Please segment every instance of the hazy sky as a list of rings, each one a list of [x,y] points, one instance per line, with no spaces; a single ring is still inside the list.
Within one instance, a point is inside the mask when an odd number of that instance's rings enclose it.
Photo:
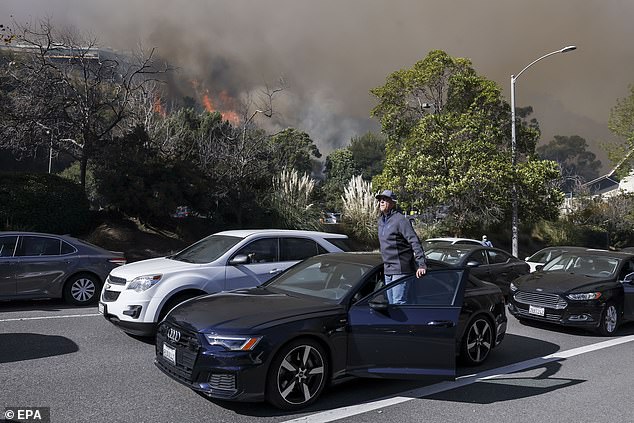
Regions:
[[[606,167],[610,166],[599,146],[602,141],[615,139],[606,127],[609,114],[617,99],[626,97],[634,80],[634,49],[630,44],[634,34],[634,1],[626,0],[216,0],[0,0],[0,23],[33,21],[47,16],[59,24],[70,24],[97,37],[103,46],[126,50],[141,45],[146,48],[154,47],[176,67],[185,80],[196,79],[213,92],[225,91],[235,96],[254,90],[266,83],[274,84],[281,75],[287,79],[289,86],[278,101],[278,123],[307,131],[324,152],[347,144],[351,137],[379,127],[369,111],[375,103],[368,90],[384,83],[386,76],[394,70],[409,67],[436,48],[453,56],[470,58],[479,73],[497,82],[508,101],[510,93],[510,77],[538,57],[568,45],[577,45],[576,51],[547,58],[526,71],[516,82],[516,106],[532,105],[543,132],[542,143],[557,135],[580,135],[588,141]]]

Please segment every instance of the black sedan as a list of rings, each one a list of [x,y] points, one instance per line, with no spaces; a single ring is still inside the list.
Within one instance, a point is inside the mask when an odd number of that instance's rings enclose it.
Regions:
[[[581,251],[567,252],[548,262],[541,270],[514,280],[511,287],[513,293],[508,307],[511,314],[520,320],[529,319],[555,323],[560,325],[581,327],[595,330],[606,337],[613,334],[623,320],[634,320],[634,253],[628,253],[594,250]]]
[[[315,401],[330,381],[346,376],[381,378],[455,378],[456,355],[470,365],[481,364],[504,337],[507,322],[502,294],[497,286],[469,277],[469,269],[450,269],[441,263],[430,262],[430,270],[423,278],[405,277],[383,287],[383,263],[378,253],[333,253],[308,258],[261,286],[197,297],[174,308],[161,323],[157,332],[155,364],[165,373],[177,381],[210,397],[231,400],[258,401],[265,399],[279,408],[289,410],[302,408]],[[389,304],[387,291],[401,285],[406,285],[409,300],[404,304]]]
[[[530,270],[529,264],[498,248],[470,245],[435,245],[425,250],[426,258],[442,262],[452,267],[471,267],[471,274],[482,280],[496,284],[502,291],[505,297],[508,298],[510,291],[510,283],[519,276],[528,274]]]
[[[126,263],[123,253],[109,251],[81,240],[69,236],[30,232],[0,232],[0,299],[64,298],[66,302],[75,305],[85,305],[94,303],[98,298],[103,282],[113,268]]]

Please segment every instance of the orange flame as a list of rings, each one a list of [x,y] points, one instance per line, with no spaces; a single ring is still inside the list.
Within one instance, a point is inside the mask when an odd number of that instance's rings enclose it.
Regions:
[[[202,102],[205,109],[206,110],[211,113],[215,111],[215,109],[208,93],[205,93],[202,97]]]
[[[196,80],[191,80],[191,83],[196,93],[201,99],[202,104],[205,110],[211,113],[216,111],[220,113],[223,119],[232,123],[235,124],[239,123],[240,119],[239,115],[235,110],[234,104],[235,102],[233,98],[224,90],[217,95],[218,103],[212,100],[213,95],[209,91],[208,89],[204,89],[201,94],[200,83]],[[220,103],[220,107],[216,105]]]
[[[166,117],[166,112],[161,102],[161,98],[157,96],[154,100],[153,105],[153,111],[163,117]]]

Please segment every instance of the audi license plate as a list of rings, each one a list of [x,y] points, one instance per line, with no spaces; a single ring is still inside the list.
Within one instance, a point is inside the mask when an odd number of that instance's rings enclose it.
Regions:
[[[529,314],[531,314],[544,317],[543,316],[545,315],[545,309],[542,307],[538,307],[530,305],[529,306]]]
[[[173,365],[176,365],[176,349],[164,343],[163,346],[163,357]]]

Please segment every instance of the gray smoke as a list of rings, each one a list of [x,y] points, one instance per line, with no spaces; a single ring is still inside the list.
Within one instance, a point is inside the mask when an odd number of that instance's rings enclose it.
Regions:
[[[542,143],[557,135],[579,135],[587,140],[606,168],[610,166],[599,144],[614,139],[607,127],[608,114],[618,99],[627,96],[629,84],[634,83],[634,50],[628,45],[634,34],[634,2],[615,0],[478,0],[266,0],[109,0],[1,0],[0,19],[8,23],[10,14],[19,22],[47,17],[64,25],[68,24],[98,37],[102,45],[128,51],[140,44],[145,48],[156,47],[161,55],[178,67],[183,82],[180,89],[185,95],[194,79],[213,92],[224,91],[233,98],[256,91],[267,83],[273,85],[283,75],[288,82],[288,88],[276,102],[278,114],[268,125],[293,126],[308,132],[324,153],[347,144],[351,137],[378,128],[378,123],[370,118],[370,111],[375,103],[368,91],[381,84],[392,71],[410,66],[434,49],[441,49],[453,56],[470,58],[479,73],[497,82],[509,100],[510,77],[536,58],[567,45],[577,45],[577,51],[552,56],[532,67],[518,79],[516,87],[517,106],[532,106],[543,131]]]

